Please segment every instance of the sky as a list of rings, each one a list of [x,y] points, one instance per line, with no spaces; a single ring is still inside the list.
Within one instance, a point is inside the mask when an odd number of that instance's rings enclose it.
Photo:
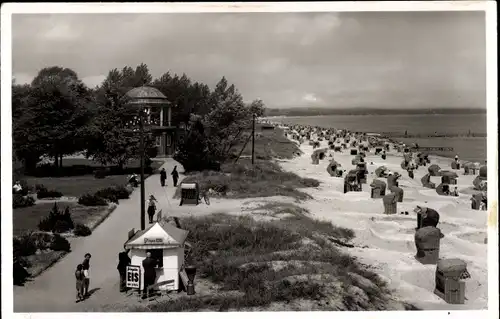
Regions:
[[[13,76],[17,83],[29,83],[41,68],[57,65],[73,69],[88,86],[93,87],[100,84],[111,69],[147,64],[153,76],[158,77],[167,72],[182,74],[186,73],[191,79],[208,84],[212,88],[224,76],[239,89],[245,100],[262,99],[268,108],[307,107],[349,108],[356,107],[393,108],[440,108],[453,107],[486,108],[486,45],[484,12],[456,12],[451,12],[253,13],[169,13],[147,14],[56,14],[12,15]]]

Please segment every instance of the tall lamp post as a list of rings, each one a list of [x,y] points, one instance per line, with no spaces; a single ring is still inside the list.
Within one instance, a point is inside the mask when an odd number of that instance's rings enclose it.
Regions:
[[[128,100],[127,104],[139,110],[138,118],[139,130],[140,144],[139,148],[140,156],[140,179],[141,177],[140,196],[141,203],[140,208],[140,216],[141,230],[145,230],[145,216],[146,212],[145,205],[145,180],[144,176],[145,156],[145,147],[144,143],[145,127],[145,116],[150,114],[150,112],[145,112],[146,108],[167,106],[169,103],[165,95],[155,88],[146,86],[142,86],[130,90],[125,94]],[[161,118],[159,123],[163,123],[163,118]],[[148,130],[148,134],[153,130]]]

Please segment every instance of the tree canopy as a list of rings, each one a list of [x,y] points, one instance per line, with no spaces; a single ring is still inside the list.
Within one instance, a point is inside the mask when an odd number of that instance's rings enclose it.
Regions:
[[[264,115],[264,104],[260,99],[246,104],[237,88],[223,76],[212,91],[207,84],[193,81],[185,74],[180,75],[167,72],[154,80],[147,65],[142,63],[134,69],[130,66],[110,70],[105,79],[100,85],[93,89],[87,88],[72,69],[55,66],[46,67],[39,72],[30,84],[21,85],[12,83],[13,144],[15,156],[24,163],[25,168],[33,170],[42,156],[52,157],[57,167],[57,158],[77,152],[84,152],[87,157],[106,165],[110,164],[122,166],[129,160],[139,156],[139,135],[133,131],[138,127],[132,124],[138,117],[138,109],[127,105],[126,93],[132,88],[147,85],[154,87],[163,93],[172,104],[172,126],[186,127],[187,135],[178,142],[175,157],[187,170],[199,170],[216,167],[226,159],[232,147],[240,141],[241,133],[250,127],[253,114],[258,117]],[[155,157],[154,135],[147,134],[145,142],[147,157]]]

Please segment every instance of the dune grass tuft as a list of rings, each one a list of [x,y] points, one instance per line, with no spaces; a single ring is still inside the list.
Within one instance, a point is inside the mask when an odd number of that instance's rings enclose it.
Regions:
[[[198,218],[190,217],[181,220],[182,227],[189,230],[188,242],[193,246],[185,262],[197,266],[197,277],[207,280],[220,287],[219,291],[192,297],[187,296],[153,305],[149,310],[161,312],[168,311],[216,311],[239,310],[270,307],[274,303],[287,303],[299,300],[309,300],[313,301],[338,299],[342,305],[323,310],[359,310],[360,306],[344,295],[348,293],[347,287],[362,286],[367,299],[374,303],[365,307],[372,310],[381,309],[387,290],[383,281],[375,274],[366,269],[357,262],[355,258],[343,253],[325,239],[331,236],[347,241],[353,237],[352,231],[338,228],[327,222],[315,221],[306,216],[307,212],[297,206],[293,210],[297,213],[291,217],[276,221],[258,221],[249,216],[234,216],[223,214],[210,215]],[[368,279],[369,287],[356,283],[353,273]],[[279,211],[280,207],[274,204],[272,210]],[[292,210],[292,206],[288,205],[287,210]],[[330,305],[337,304],[331,301]]]

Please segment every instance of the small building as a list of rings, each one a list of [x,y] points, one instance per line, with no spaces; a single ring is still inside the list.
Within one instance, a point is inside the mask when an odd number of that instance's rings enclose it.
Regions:
[[[144,290],[144,270],[142,266],[142,262],[146,257],[146,253],[150,252],[152,258],[157,259],[156,276],[155,284],[166,281],[173,280],[172,283],[163,285],[158,287],[159,290],[179,290],[179,273],[184,265],[184,258],[185,250],[184,245],[189,231],[177,228],[169,223],[165,222],[157,222],[146,229],[135,233],[124,245],[126,249],[130,249],[131,261],[131,266],[140,266],[140,290]]]
[[[144,107],[144,110],[147,115],[147,123],[155,138],[155,142],[158,152],[158,156],[163,157],[168,157],[173,155],[177,146],[177,143],[183,136],[185,129],[178,129],[172,122],[172,107],[177,106],[171,103],[165,95],[155,88],[147,86],[141,86],[130,90],[126,95],[131,101],[128,103],[135,105]]]

